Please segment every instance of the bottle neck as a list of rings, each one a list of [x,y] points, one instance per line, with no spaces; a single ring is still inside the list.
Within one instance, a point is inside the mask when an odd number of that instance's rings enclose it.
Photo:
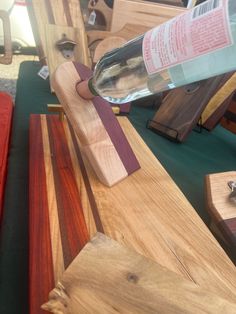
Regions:
[[[99,95],[95,89],[93,85],[93,77],[91,77],[88,81],[88,87],[90,92],[95,96],[99,96]]]

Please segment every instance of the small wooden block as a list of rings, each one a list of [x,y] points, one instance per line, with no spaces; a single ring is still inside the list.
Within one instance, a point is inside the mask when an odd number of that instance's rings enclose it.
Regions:
[[[230,181],[236,181],[236,171],[229,171],[231,172],[226,172],[211,174],[207,175],[205,180],[206,182],[206,207],[208,211],[211,216],[213,221],[222,233],[226,240],[232,245],[236,248],[236,201],[230,200],[229,197],[231,191],[229,188],[227,183]]]
[[[132,173],[140,168],[139,164],[120,126],[112,111],[111,107],[108,102],[99,97],[94,97],[93,101],[88,101],[81,98],[77,93],[75,87],[76,83],[81,80],[85,80],[92,76],[92,71],[81,64],[70,62],[66,62],[57,68],[52,79],[53,87],[64,109],[66,114],[74,129],[81,143],[83,152],[87,157],[99,179],[102,183],[108,186],[112,186],[125,178]]]
[[[49,302],[43,305],[44,309],[56,314],[58,313],[67,314],[90,313],[103,314],[107,313],[114,314],[121,313],[154,314],[158,313],[165,314],[194,314],[198,313],[213,314],[234,314],[236,311],[236,304],[228,301],[202,288],[190,281],[183,279],[179,276],[156,263],[119,244],[102,234],[97,234],[84,248],[74,260],[65,272],[54,290],[49,294]]]

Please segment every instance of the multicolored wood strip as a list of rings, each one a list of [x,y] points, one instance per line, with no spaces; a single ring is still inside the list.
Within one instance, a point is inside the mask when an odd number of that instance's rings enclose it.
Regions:
[[[1,220],[3,204],[4,194],[5,181],[7,172],[7,165],[8,151],[10,138],[11,124],[12,120],[13,108],[12,98],[8,94],[1,92],[0,93],[0,128],[1,132],[0,137],[0,220]]]
[[[32,115],[30,121],[30,227],[30,313],[41,313],[40,306],[47,299],[49,291],[60,278],[61,274],[87,242],[89,240],[89,236],[82,209],[79,190],[78,190],[64,128],[57,116],[48,116]]]
[[[167,173],[125,117],[119,117],[118,120],[131,146],[141,165],[141,169],[135,172],[124,180],[110,188],[100,183],[92,167],[83,151],[83,147],[66,119],[62,122],[59,118],[53,115],[32,115],[31,119],[30,134],[30,301],[30,314],[41,314],[40,305],[47,301],[47,295],[54,285],[61,277],[64,270],[88,240],[92,238],[97,231],[101,231],[118,242],[157,262],[170,270],[208,290],[230,301],[236,302],[236,269],[203,222]]]

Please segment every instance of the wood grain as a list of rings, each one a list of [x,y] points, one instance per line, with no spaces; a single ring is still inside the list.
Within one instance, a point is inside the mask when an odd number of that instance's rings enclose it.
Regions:
[[[12,98],[7,94],[3,92],[0,92],[0,128],[1,132],[0,139],[0,221],[1,221],[3,206],[4,197],[5,183],[6,178],[7,174],[7,167],[8,153],[10,140],[10,136],[12,121],[13,109],[13,105]]]
[[[230,103],[222,118],[221,122],[221,126],[222,126],[226,129],[235,134],[236,134],[236,107],[235,92],[232,98],[233,98]]]
[[[226,240],[235,248],[236,246],[236,213],[235,200],[230,200],[229,197],[231,191],[230,190],[227,183],[230,181],[236,181],[236,171],[230,171],[226,172],[211,174],[207,175],[205,179],[206,183],[206,207],[208,211],[212,218],[212,220],[222,233]]]
[[[45,60],[47,56],[46,38],[47,34],[45,30],[45,24],[54,24],[58,26],[65,26],[72,27],[79,30],[79,33],[77,39],[80,45],[80,55],[81,59],[79,61],[87,65],[90,65],[90,62],[88,50],[87,40],[84,23],[80,7],[80,2],[77,0],[67,0],[69,1],[61,0],[27,0],[27,6],[34,35],[37,46],[39,50],[39,55],[41,60]]]
[[[223,250],[182,193],[131,125],[127,118],[119,117],[118,120],[134,151],[140,162],[141,169],[113,187],[109,188],[100,183],[85,155],[81,149],[81,143],[74,135],[73,129],[69,126],[66,119],[62,122],[57,118],[64,130],[56,139],[49,140],[63,143],[67,148],[66,157],[70,160],[68,166],[62,167],[61,171],[70,170],[74,177],[71,182],[75,184],[78,191],[76,202],[82,205],[84,217],[89,234],[89,238],[93,237],[97,230],[116,240],[120,243],[178,274],[182,279],[186,279],[231,302],[236,302],[236,269]],[[68,241],[77,241],[70,236],[70,228],[61,227],[60,217],[58,214],[58,223],[52,223],[51,219],[53,215],[49,214],[50,229],[54,225],[54,235],[59,234],[62,251],[57,254],[51,250],[60,247],[57,242],[52,243],[50,251],[45,250],[44,247],[49,245],[39,239],[43,238],[41,227],[42,221],[38,214],[42,202],[36,199],[31,210],[30,209],[35,226],[31,230],[35,238],[34,246],[35,258],[31,255],[30,263],[36,263],[32,266],[36,272],[40,261],[37,254],[41,252],[41,260],[48,259],[47,255],[52,256],[44,271],[53,273],[52,279],[55,275],[54,265],[61,263],[60,255],[65,256],[72,253],[67,253],[69,246],[62,246],[62,237],[66,237]],[[30,195],[35,193],[38,198],[38,185],[45,181],[48,187],[52,187],[51,192],[47,191],[47,200],[52,199],[52,193],[55,193],[55,198],[59,201],[56,196],[60,192],[52,191],[58,186],[54,181],[59,179],[54,173],[52,166],[52,159],[62,158],[62,151],[52,151],[50,145],[44,154],[38,154],[37,134],[45,127],[44,137],[48,133],[50,137],[54,137],[56,132],[48,132],[48,123],[45,124],[46,116],[40,116],[41,129],[37,124],[33,129],[36,133],[32,133],[30,150],[35,149],[33,145],[37,145],[36,154],[31,153],[31,171],[42,174],[42,169],[46,169],[46,178],[40,177],[30,182]],[[68,221],[72,230],[80,229],[77,219],[68,214]],[[38,274],[32,284],[41,290],[41,278]],[[60,189],[61,197],[69,199],[68,188]],[[37,294],[37,304],[43,304],[48,299],[42,298],[41,294]],[[57,236],[53,237],[47,229],[43,231],[48,233],[47,241],[55,241]],[[52,213],[58,212],[59,208],[52,209],[53,203],[47,208]],[[58,279],[62,271],[58,265]],[[34,314],[38,314],[39,309],[35,308]],[[41,232],[34,234],[38,227]],[[45,149],[46,138],[42,148]],[[67,204],[72,207],[80,205]],[[40,159],[43,166],[38,163]],[[60,232],[55,230],[60,227]],[[51,115],[46,119],[52,119]],[[54,122],[50,125],[54,128]],[[51,157],[51,163],[47,159]],[[56,156],[60,152],[60,157]],[[48,207],[44,205],[44,210]]]
[[[30,209],[30,254],[29,258],[30,266],[29,276],[30,284],[30,313],[35,314],[44,313],[40,308],[41,304],[47,300],[48,293],[60,278],[64,270],[87,242],[89,238],[87,227],[85,223],[79,192],[73,169],[73,164],[71,160],[71,155],[68,148],[66,136],[63,125],[57,116],[48,116],[32,115],[30,121],[30,201],[29,205]]]
[[[217,115],[218,121],[223,116],[225,111],[231,100],[234,92],[235,92],[236,80],[236,73],[232,73],[234,74],[229,74],[229,78],[225,82],[225,78],[223,81],[223,85],[213,96],[202,113],[201,115],[202,125],[206,128],[208,124],[208,120],[211,120],[215,113],[217,113],[217,109],[222,106],[226,109],[220,112],[222,112],[222,116],[218,118],[218,116]],[[225,106],[225,103],[226,99],[227,101]]]
[[[197,124],[202,114],[209,102],[215,94],[229,78],[230,74],[224,74],[219,76],[196,83],[196,87],[191,88],[191,84],[184,87],[181,87],[169,92],[163,101],[160,107],[148,125],[151,129],[162,135],[178,142],[182,142],[186,139],[188,135]]]
[[[112,20],[111,29],[112,32],[119,31],[126,24],[136,24],[145,26],[151,28],[157,26],[178,15],[186,11],[186,9],[184,8],[174,6],[166,5],[139,0],[116,0],[114,3]]]
[[[97,234],[85,247],[75,259],[65,272],[61,280],[53,291],[49,294],[49,302],[42,307],[54,313],[70,314],[85,313],[150,313],[175,314],[216,313],[220,314],[231,313],[235,313],[236,309],[236,303],[229,302],[188,281],[183,279],[167,269],[135,252],[124,247],[102,234]]]
[[[82,99],[76,92],[75,87],[77,81],[84,80],[90,76],[92,72],[82,65],[75,65],[71,62],[67,62],[58,67],[54,74],[52,81],[54,89],[81,143],[83,152],[85,153],[98,177],[104,185],[111,186],[124,179],[131,173],[139,168],[139,164],[132,151],[108,103],[99,97],[94,97],[93,102]],[[65,81],[65,76],[68,79]]]
[[[59,65],[65,62],[70,61],[77,61],[84,60],[84,55],[83,44],[81,44],[81,31],[75,28],[66,26],[61,26],[50,24],[45,24],[45,47],[47,64],[49,68],[49,74],[51,90],[52,90],[51,77],[53,73]],[[56,44],[62,37],[64,33],[67,38],[77,43],[74,49],[73,56],[69,59],[65,58],[62,53],[56,46]]]

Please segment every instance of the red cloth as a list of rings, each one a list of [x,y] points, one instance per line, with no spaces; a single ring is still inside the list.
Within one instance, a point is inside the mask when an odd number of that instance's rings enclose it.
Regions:
[[[2,215],[4,192],[5,182],[7,170],[7,164],[8,152],[10,136],[11,124],[12,120],[13,106],[13,102],[11,96],[3,92],[0,92],[0,219]]]

